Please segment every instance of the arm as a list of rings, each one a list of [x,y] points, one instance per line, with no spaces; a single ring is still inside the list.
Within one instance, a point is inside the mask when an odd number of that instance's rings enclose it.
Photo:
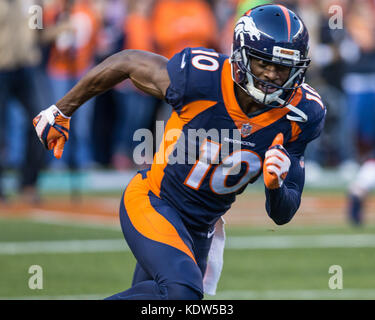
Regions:
[[[276,224],[280,225],[288,223],[293,217],[300,205],[304,184],[305,173],[303,167],[301,167],[299,159],[294,156],[290,156],[291,164],[288,174],[284,182],[280,188],[269,189],[265,186],[266,202],[266,209],[269,216]]]
[[[145,92],[158,98],[163,99],[170,82],[166,66],[168,61],[165,57],[149,52],[137,50],[125,50],[111,56],[95,67],[90,71],[61,99],[56,104],[57,108],[66,116],[70,116],[86,101],[112,88],[119,83],[126,79],[130,79],[136,87]]]
[[[301,165],[298,157],[294,155],[290,155],[283,145],[284,138],[282,133],[279,133],[275,138],[265,155],[265,159],[263,167],[263,176],[265,185],[266,201],[266,209],[269,216],[276,224],[280,225],[288,223],[293,217],[299,207],[304,183],[304,169]]]
[[[270,148],[266,153],[266,157],[265,164],[263,169],[266,195],[266,208],[268,215],[272,218],[275,223],[279,225],[288,223],[293,217],[300,205],[305,179],[305,173],[303,156],[308,143],[318,137],[323,129],[326,110],[320,103],[315,103],[309,102],[308,109],[310,113],[308,122],[304,124],[299,124],[300,132],[294,141],[286,144],[286,148],[282,148],[283,142],[283,138],[275,143],[276,137]]]
[[[54,154],[57,159],[61,158],[65,144],[69,137],[70,117],[80,106],[88,100],[112,88],[117,84],[128,78],[141,90],[158,98],[164,98],[170,82],[169,76],[167,70],[167,59],[163,57],[149,52],[137,50],[125,50],[108,58],[90,71],[61,99],[54,105],[40,112],[33,120],[34,127],[40,140],[45,147],[50,150],[54,149]]]

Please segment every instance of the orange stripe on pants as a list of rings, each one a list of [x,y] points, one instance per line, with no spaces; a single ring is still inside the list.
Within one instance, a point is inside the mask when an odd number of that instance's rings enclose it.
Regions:
[[[191,251],[181,238],[173,225],[164,217],[154,209],[150,202],[148,194],[150,190],[147,184],[147,180],[143,180],[141,174],[137,174],[131,181],[128,186],[124,195],[124,204],[130,220],[136,230],[145,237],[152,240],[169,245],[187,254],[196,263],[195,257]]]

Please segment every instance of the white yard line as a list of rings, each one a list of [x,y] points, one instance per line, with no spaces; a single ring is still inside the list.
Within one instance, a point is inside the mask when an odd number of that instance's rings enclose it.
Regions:
[[[56,224],[60,224],[81,225],[85,227],[94,227],[96,226],[101,227],[104,229],[112,228],[120,229],[119,219],[117,216],[111,215],[106,216],[104,215],[90,215],[84,214],[77,212],[71,212],[57,211],[43,210],[39,209],[37,210],[32,210],[30,216],[32,218],[31,220],[43,223]]]
[[[107,294],[92,294],[70,295],[40,295],[28,296],[8,297],[0,297],[0,300],[101,300],[114,294],[115,293],[109,293]]]
[[[344,289],[340,290],[331,290],[327,289],[323,290],[314,289],[310,290],[258,290],[260,291],[252,290],[234,290],[220,291],[214,296],[205,295],[205,299],[234,300],[234,299],[243,300],[307,300],[346,299],[371,299],[371,300],[375,299],[375,289]],[[105,294],[91,294],[69,295],[38,295],[30,296],[8,297],[0,297],[0,300],[101,300],[113,294],[114,293],[107,293]]]
[[[127,251],[129,250],[125,243],[125,240],[119,239],[108,239],[103,240],[75,240],[53,241],[41,241],[19,242],[0,242],[0,254],[7,255],[31,254],[50,253],[72,253],[95,252],[108,252]]]
[[[346,248],[369,247],[375,247],[375,235],[371,234],[352,234],[348,235],[338,234],[330,234],[326,235],[293,235],[271,236],[253,236],[233,237],[229,237],[226,243],[226,249],[285,249],[308,248]]]
[[[298,300],[311,299],[375,299],[375,289],[346,289],[344,288],[340,290],[331,290],[329,289],[323,290],[263,290],[256,291],[254,290],[231,290],[218,292],[216,296],[206,296],[210,299],[235,299],[258,300],[271,300],[294,299]]]
[[[45,224],[56,225],[63,225],[68,226],[90,228],[108,230],[121,230],[120,224],[118,220],[103,217],[91,216],[90,217],[84,216],[80,217],[78,213],[68,214],[68,216],[65,212],[47,211],[45,210],[41,212],[39,211],[32,212],[30,220],[36,222]]]
[[[338,234],[336,235],[302,235],[266,236],[228,237],[226,244],[226,250],[261,249],[288,249],[311,248],[361,248],[366,247],[371,248],[375,247],[375,235],[371,234],[362,234],[342,235]],[[101,240],[75,240],[53,241],[4,242],[0,242],[0,255],[36,254],[45,253],[71,253],[94,252],[109,252],[128,251],[129,249],[126,245],[124,239],[103,239]]]

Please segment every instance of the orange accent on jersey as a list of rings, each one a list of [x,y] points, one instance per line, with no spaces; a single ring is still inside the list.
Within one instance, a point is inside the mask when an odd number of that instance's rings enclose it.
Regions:
[[[153,208],[148,196],[149,189],[145,180],[144,181],[139,173],[130,182],[124,195],[124,203],[130,220],[135,229],[140,233],[147,238],[173,247],[185,253],[196,263],[195,257],[191,251],[181,238],[173,225],[164,217]]]
[[[194,102],[193,102],[186,105],[182,108],[179,116],[183,122],[184,121],[186,123],[190,121],[194,118],[200,113],[206,110],[217,103],[216,101],[204,100],[199,100]]]
[[[155,195],[160,196],[161,183],[164,175],[164,170],[168,162],[168,158],[173,149],[174,145],[177,141],[179,137],[178,132],[182,133],[183,126],[190,121],[200,113],[209,108],[217,103],[216,101],[210,101],[200,100],[188,104],[183,107],[179,116],[174,110],[166,125],[162,141],[156,154],[155,154],[153,163],[151,169],[148,173],[148,180],[152,191]],[[176,139],[171,140],[171,136]]]
[[[222,86],[222,90],[224,101],[227,111],[239,130],[241,130],[243,124],[248,124],[252,125],[251,134],[270,125],[280,119],[287,114],[290,110],[286,108],[274,108],[268,111],[254,117],[250,118],[244,113],[239,105],[235,96],[234,89],[234,83],[231,76],[231,68],[229,60],[225,60],[223,67],[221,80]],[[294,105],[294,106],[298,104],[302,97],[302,92],[299,88],[290,103]]]
[[[176,139],[170,140],[171,135],[175,136],[175,133],[182,132],[182,129],[185,123],[181,120],[175,111],[173,111],[166,125],[164,132],[163,138],[160,144],[158,151],[155,153],[151,170],[147,172],[147,180],[152,191],[155,195],[160,196],[161,183],[164,176],[164,170],[168,162],[168,158],[170,154],[173,150],[173,146],[177,141],[180,135],[176,136]]]
[[[301,134],[301,129],[298,124],[294,121],[291,121],[291,137],[288,142],[292,142],[298,139],[300,132]]]
[[[300,102],[303,96],[302,89],[300,88],[299,87],[291,97],[289,102],[288,100],[288,103],[294,106],[297,106]]]
[[[285,18],[287,22],[288,32],[288,41],[290,41],[291,25],[290,16],[287,8],[281,5],[277,5],[280,7],[284,14]]]

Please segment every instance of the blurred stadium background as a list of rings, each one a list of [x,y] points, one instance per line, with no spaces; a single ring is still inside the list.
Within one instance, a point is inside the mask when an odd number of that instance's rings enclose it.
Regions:
[[[31,119],[41,110],[56,102],[92,66],[119,50],[133,48],[153,51],[169,57],[186,46],[207,46],[229,55],[234,20],[247,8],[272,1],[204,0],[49,0],[41,1],[0,0],[0,163],[0,299],[100,299],[127,288],[130,284],[135,262],[123,239],[118,220],[118,208],[122,192],[139,167],[132,162],[133,132],[140,127],[155,130],[155,120],[166,120],[170,111],[168,106],[157,100],[143,95],[128,83],[123,84],[90,102],[77,113],[72,124],[72,137],[61,161],[56,161],[42,149],[31,126]],[[361,145],[357,145],[353,129],[351,103],[363,84],[375,93],[375,2],[368,0],[296,0],[276,2],[295,10],[305,22],[310,32],[312,65],[308,72],[307,82],[317,89],[328,107],[326,126],[323,135],[309,147],[306,153],[306,185],[300,210],[292,221],[284,226],[275,226],[264,210],[264,193],[261,181],[247,188],[226,216],[227,243],[223,273],[216,295],[207,299],[375,299],[375,197],[370,194],[366,202],[363,223],[353,226],[348,215],[348,191],[361,163]],[[31,290],[28,285],[31,265],[40,265],[43,269],[43,290]],[[331,290],[328,285],[331,265],[340,265],[343,271],[343,290]],[[43,28],[34,30],[29,24],[35,12],[28,9],[35,4],[43,8]],[[342,9],[343,24],[336,30],[329,27],[336,5]],[[353,80],[353,74],[363,75]]]

